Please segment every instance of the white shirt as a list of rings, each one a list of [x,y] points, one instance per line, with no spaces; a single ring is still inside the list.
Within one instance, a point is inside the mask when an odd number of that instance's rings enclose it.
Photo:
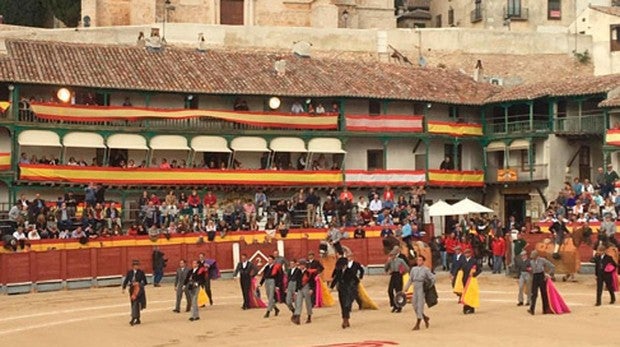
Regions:
[[[13,237],[18,240],[26,240],[27,238],[26,234],[24,233],[20,233],[16,231],[16,232],[13,233]]]
[[[374,199],[370,202],[369,209],[374,212],[378,212],[381,211],[382,207],[382,203],[381,200],[377,199]]]
[[[351,268],[353,264],[353,261],[349,261],[347,265],[347,268]]]

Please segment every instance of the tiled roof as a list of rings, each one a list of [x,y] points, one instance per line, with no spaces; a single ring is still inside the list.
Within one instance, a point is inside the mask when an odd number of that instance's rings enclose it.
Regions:
[[[590,5],[589,7],[594,10],[607,14],[615,16],[620,16],[620,7],[612,6],[596,6]]]
[[[620,86],[620,74],[612,74],[614,75],[596,76],[585,76],[556,79],[552,81],[521,85],[513,88],[503,90],[487,99],[486,103],[491,103],[518,100],[530,100],[547,96],[553,97],[566,96],[574,96],[606,93]]]
[[[604,100],[597,106],[602,107],[609,107],[607,108],[615,107],[619,107],[620,105],[620,96],[613,96],[615,97],[611,97]]]
[[[274,69],[274,63],[278,54],[273,52],[242,52],[210,50],[206,52],[170,47],[160,52],[149,52],[145,48],[136,46],[81,44],[20,40],[10,40],[6,42],[8,55],[0,58],[0,81],[23,83],[113,89],[208,94],[270,95],[310,97],[351,97],[430,101],[457,104],[481,104],[499,89],[489,85],[474,82],[471,77],[457,71],[437,68],[421,68],[396,64],[360,62],[334,59],[298,58],[291,55],[286,56],[286,76],[278,77]]]

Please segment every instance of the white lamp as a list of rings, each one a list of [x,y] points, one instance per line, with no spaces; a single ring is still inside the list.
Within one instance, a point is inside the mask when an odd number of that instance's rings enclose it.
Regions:
[[[281,103],[280,99],[277,97],[271,97],[268,102],[269,106],[272,110],[278,109],[280,107]]]
[[[58,99],[62,102],[67,103],[71,100],[71,92],[66,88],[60,88],[57,93],[57,95]]]

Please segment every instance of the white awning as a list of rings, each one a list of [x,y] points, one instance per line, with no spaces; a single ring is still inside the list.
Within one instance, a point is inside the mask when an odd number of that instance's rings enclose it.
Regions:
[[[60,139],[59,135],[52,131],[42,130],[27,130],[20,133],[18,137],[18,142],[20,146],[31,146],[54,147],[61,147]]]
[[[260,137],[239,137],[232,140],[230,146],[234,151],[257,152],[268,152],[267,144],[266,140]]]
[[[290,137],[278,137],[271,140],[270,145],[270,149],[277,152],[303,152],[303,153],[307,152],[305,145],[304,140],[300,138]]]
[[[185,137],[178,135],[159,135],[155,136],[150,140],[149,147],[154,150],[190,150],[187,144],[187,140]]]
[[[515,140],[510,144],[509,149],[512,150],[528,150],[529,148],[529,143],[527,140],[521,139],[517,139],[519,140]]]
[[[80,148],[105,148],[104,138],[99,134],[95,133],[83,132],[73,132],[66,134],[63,138],[63,147]]]
[[[315,153],[347,153],[342,149],[342,145],[340,140],[335,138],[314,138],[309,141],[308,146],[308,152]]]
[[[228,144],[226,139],[222,137],[216,136],[195,136],[191,141],[191,147],[194,151],[199,152],[207,152],[228,153],[233,152],[228,148]]]
[[[486,148],[486,151],[489,152],[494,152],[505,151],[506,147],[505,143],[502,141],[496,141],[489,143]]]
[[[115,149],[124,149],[145,150],[150,149],[147,147],[146,140],[143,136],[135,134],[115,134],[110,136],[107,140],[107,147]]]

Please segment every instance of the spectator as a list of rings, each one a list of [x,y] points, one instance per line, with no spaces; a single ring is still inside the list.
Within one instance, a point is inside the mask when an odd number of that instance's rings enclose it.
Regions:
[[[304,109],[302,105],[299,101],[296,101],[292,104],[291,109],[291,113],[295,114],[304,113]]]
[[[452,161],[450,156],[446,156],[444,160],[440,165],[440,170],[454,170],[454,165]]]
[[[315,113],[318,115],[320,115],[325,113],[325,109],[323,105],[321,104],[323,103],[318,103],[317,108],[316,106]]]
[[[366,237],[366,233],[362,225],[363,224],[357,224],[357,226],[355,230],[354,231],[354,238],[357,239],[365,238]]]

